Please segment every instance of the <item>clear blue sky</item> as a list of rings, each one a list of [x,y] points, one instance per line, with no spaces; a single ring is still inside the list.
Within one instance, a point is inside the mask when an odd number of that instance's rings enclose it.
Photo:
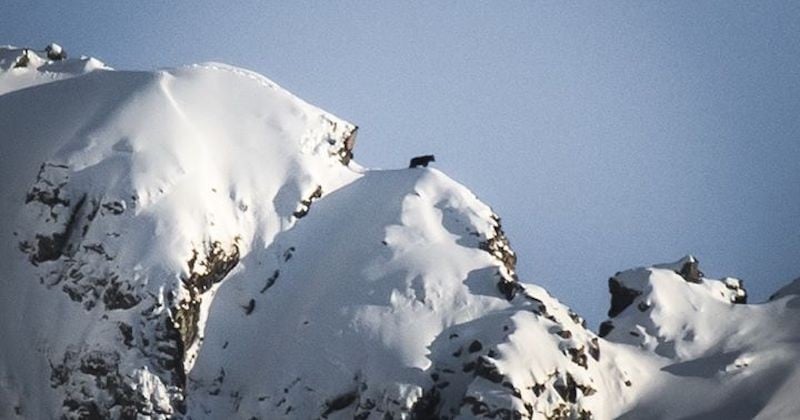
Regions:
[[[436,153],[438,167],[471,188],[503,217],[504,226],[519,256],[521,278],[542,285],[597,325],[608,306],[606,279],[617,270],[676,259],[686,253],[695,253],[710,276],[741,276],[755,300],[763,300],[778,287],[800,275],[800,2],[726,1],[617,2],[512,2],[485,4],[474,2],[286,2],[201,2],[151,2],[148,7],[121,2],[5,2],[0,11],[0,43],[39,47],[56,40],[74,54],[89,54],[121,69],[147,69],[206,61],[223,61],[263,73],[299,96],[361,126],[355,158],[367,167],[398,168],[415,154]]]

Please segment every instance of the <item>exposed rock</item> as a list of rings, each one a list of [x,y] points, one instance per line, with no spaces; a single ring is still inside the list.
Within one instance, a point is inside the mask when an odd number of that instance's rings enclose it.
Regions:
[[[30,54],[29,50],[28,49],[24,49],[22,55],[18,56],[14,63],[13,68],[27,68],[30,63],[31,59],[29,54]]]
[[[235,241],[227,252],[219,241],[211,241],[205,248],[202,258],[197,250],[192,250],[192,257],[187,263],[190,274],[187,278],[182,279],[183,286],[188,293],[188,297],[178,302],[171,308],[172,320],[172,326],[179,333],[180,341],[178,348],[183,353],[194,343],[198,335],[198,324],[200,317],[200,306],[202,302],[202,295],[215,284],[223,280],[227,274],[239,263],[239,248]],[[184,354],[179,354],[180,363],[176,363],[178,369],[183,370],[183,362]]]
[[[173,412],[170,406],[163,405],[148,395],[137,391],[136,378],[128,376],[120,372],[120,355],[114,351],[106,351],[71,348],[66,352],[62,361],[52,367],[51,382],[52,387],[63,387],[66,391],[63,403],[63,413],[65,418],[91,419],[110,418],[133,419],[139,416],[157,419],[168,419]],[[136,375],[148,375],[146,370],[139,370]]]
[[[347,165],[352,159],[354,155],[353,151],[355,147],[358,128],[357,126],[354,126],[349,133],[345,135],[342,147],[336,153],[339,157],[342,164]]]
[[[103,296],[103,302],[108,310],[125,309],[129,309],[135,306],[141,301],[141,297],[137,294],[129,282],[120,281],[118,275],[112,275],[109,280],[109,284],[105,289]]]
[[[322,194],[322,186],[318,186],[307,198],[302,200],[299,209],[292,214],[298,219],[304,217],[309,211],[311,206],[315,200],[321,198]]]
[[[611,306],[608,312],[608,316],[613,318],[618,315],[634,302],[635,298],[641,295],[640,291],[627,288],[618,280],[614,277],[610,277],[608,282],[609,290],[611,297]],[[601,338],[603,335],[601,332]]]
[[[469,352],[472,353],[479,352],[483,347],[479,340],[473,340],[468,349]]]
[[[722,279],[727,289],[731,290],[731,302],[738,304],[747,304],[747,292],[744,287],[744,282],[738,278],[727,277]]]
[[[271,276],[267,279],[265,284],[263,288],[259,292],[263,294],[265,292],[274,285],[280,274],[280,270],[276,269]]]
[[[67,59],[67,53],[60,45],[55,43],[52,43],[46,46],[45,51],[47,58],[54,61],[59,61]]]
[[[254,299],[250,299],[248,303],[244,308],[245,312],[245,315],[249,315],[254,311],[255,307],[255,301]]]
[[[325,410],[322,414],[321,418],[326,418],[332,413],[343,409],[351,405],[357,401],[358,395],[356,391],[352,391],[338,396],[331,400],[327,402]]]
[[[493,231],[492,235],[479,243],[479,248],[489,253],[502,264],[499,271],[499,280],[497,284],[498,289],[507,300],[512,300],[521,289],[519,285],[516,270],[516,255],[512,249],[506,236],[502,228],[501,219],[494,213],[491,218]]]
[[[475,369],[475,375],[483,378],[491,382],[496,383],[501,383],[505,377],[499,371],[493,361],[489,358],[485,356],[481,356],[477,359],[477,363]]]
[[[704,276],[703,272],[699,270],[699,263],[697,259],[693,257],[689,257],[682,261],[683,264],[678,272],[687,282],[694,283],[701,283]]]
[[[599,337],[606,337],[614,328],[613,322],[609,320],[606,320],[601,323],[599,327],[598,334]]]

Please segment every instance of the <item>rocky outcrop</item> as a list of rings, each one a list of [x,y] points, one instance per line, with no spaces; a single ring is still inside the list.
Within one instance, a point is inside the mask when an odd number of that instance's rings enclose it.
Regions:
[[[174,303],[173,316],[174,325],[181,337],[181,346],[187,350],[196,340],[198,336],[198,324],[200,316],[200,307],[204,293],[208,291],[216,284],[223,280],[239,261],[239,246],[234,242],[227,252],[219,241],[212,241],[204,247],[202,257],[196,249],[192,251],[192,257],[187,263],[190,275],[182,280],[182,285],[188,296]]]
[[[495,258],[500,264],[498,274],[499,280],[497,284],[498,290],[509,300],[513,299],[516,294],[521,289],[516,272],[516,266],[517,258],[515,253],[510,246],[509,242],[502,228],[500,217],[492,213],[491,220],[492,232],[484,240],[479,243],[479,248],[487,252]]]
[[[599,325],[599,336],[610,340],[644,347],[666,357],[674,357],[681,352],[681,347],[695,341],[703,328],[694,325],[704,312],[722,311],[734,304],[746,304],[747,293],[741,280],[730,277],[719,280],[706,278],[700,269],[698,260],[692,256],[687,256],[673,263],[655,265],[647,268],[639,268],[617,273],[609,281],[611,304],[608,314],[610,318]]]
[[[730,277],[726,277],[720,280],[725,284],[726,289],[730,290],[729,298],[732,303],[741,304],[747,304],[747,292],[744,286],[744,281],[736,278]]]
[[[614,277],[611,277],[608,282],[608,286],[611,297],[611,305],[608,311],[608,316],[613,318],[622,312],[633,303],[636,298],[642,294],[642,292],[634,289],[626,288],[619,280]]]
[[[637,297],[641,295],[642,291],[626,287],[615,277],[611,277],[608,282],[608,286],[611,297],[611,304],[608,312],[608,316],[613,318],[620,314],[632,304],[633,304]],[[598,333],[600,337],[605,337],[614,329],[612,320],[606,320],[600,324]],[[641,303],[641,307],[645,307],[647,304]]]
[[[314,201],[322,197],[322,187],[317,185],[317,188],[306,198],[302,200],[299,207],[293,214],[298,219],[303,217],[307,215]]]
[[[64,390],[65,397],[63,401],[63,418],[78,419],[96,419],[107,418],[124,419],[151,418],[170,418],[174,413],[173,407],[162,402],[181,397],[160,395],[171,391],[158,385],[159,381],[145,368],[130,372],[122,366],[120,353],[116,351],[94,350],[87,346],[80,348],[71,346],[65,353],[62,359],[53,365],[50,381],[52,387]]]
[[[355,147],[358,128],[357,126],[353,126],[345,136],[341,146],[335,153],[339,158],[342,164],[346,166],[348,165],[354,156],[353,152]]]
[[[54,61],[59,61],[67,59],[67,53],[60,45],[55,43],[52,43],[46,46],[45,51],[47,58]]]
[[[688,282],[695,283],[701,283],[704,276],[703,272],[699,270],[699,262],[693,256],[689,256],[679,261],[680,269],[676,272]]]

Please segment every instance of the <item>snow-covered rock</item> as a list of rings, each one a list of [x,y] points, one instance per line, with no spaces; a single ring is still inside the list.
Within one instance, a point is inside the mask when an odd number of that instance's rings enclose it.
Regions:
[[[60,45],[54,43],[49,45],[43,50],[37,50],[29,48],[19,48],[11,46],[0,46],[0,95],[13,91],[36,85],[73,77],[98,70],[111,70],[105,64],[94,58],[83,56],[76,59],[67,59],[66,53]]]
[[[48,59],[56,61],[63,60],[67,58],[67,53],[59,44],[55,43],[51,43],[44,49]]]
[[[800,375],[796,365],[800,352],[800,297],[789,287],[783,289],[770,302],[752,305],[744,304],[746,296],[741,280],[730,278],[715,280],[704,277],[695,258],[688,256],[675,263],[639,268],[618,273],[608,281],[613,303],[610,318],[601,325],[602,344],[620,354],[632,364],[648,366],[636,380],[642,383],[636,391],[635,401],[623,418],[725,418],[744,419],[799,418],[800,404],[792,396],[800,383]]]
[[[52,45],[44,52],[8,47],[0,49],[0,334],[0,418],[332,418],[347,419],[410,418],[607,419],[619,416],[658,418],[744,413],[784,417],[797,414],[798,403],[788,396],[798,380],[791,363],[796,357],[798,297],[791,288],[763,305],[747,305],[742,281],[706,279],[693,256],[671,264],[620,272],[611,279],[612,308],[600,338],[572,311],[540,287],[520,281],[515,269],[517,258],[495,213],[464,187],[435,169],[367,170],[352,160],[358,127],[297,98],[259,74],[215,63],[152,72],[114,71],[92,58],[66,59],[60,46]],[[686,407],[675,407],[684,385],[697,393]],[[754,385],[766,387],[774,397],[750,396]],[[703,391],[715,400],[699,401]]]

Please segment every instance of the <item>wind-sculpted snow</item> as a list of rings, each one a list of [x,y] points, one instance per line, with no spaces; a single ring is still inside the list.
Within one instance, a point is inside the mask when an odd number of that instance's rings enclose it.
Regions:
[[[0,336],[0,418],[259,418],[416,418],[589,419],[701,416],[789,418],[799,413],[791,391],[800,385],[793,368],[798,337],[796,288],[785,288],[768,304],[748,305],[741,281],[706,279],[695,259],[617,274],[611,279],[612,307],[599,337],[587,328],[582,318],[537,286],[519,281],[515,266],[517,259],[497,215],[467,189],[435,169],[367,170],[352,161],[357,127],[300,100],[259,74],[215,63],[151,72],[114,71],[90,58],[71,59],[53,45],[45,51],[0,47]]]

